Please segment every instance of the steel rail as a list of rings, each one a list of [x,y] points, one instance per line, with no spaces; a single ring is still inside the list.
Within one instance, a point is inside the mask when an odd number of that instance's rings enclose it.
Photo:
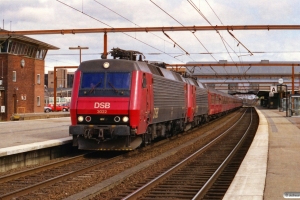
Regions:
[[[225,131],[200,149],[195,152],[191,155],[180,162],[168,170],[149,182],[133,192],[126,196],[127,197],[122,198],[122,200],[135,199],[136,199],[141,196],[152,188],[160,183],[177,171],[184,166],[190,161],[204,152],[217,142],[221,140],[231,129],[237,125],[244,116],[245,115],[247,110],[243,113],[243,114],[238,121],[237,121],[230,127]]]
[[[99,163],[97,163],[95,164],[82,169],[64,174],[47,180],[30,186],[5,194],[1,195],[0,198],[2,200],[10,199],[23,195],[25,195],[35,190],[48,186],[52,185],[60,181],[66,180],[66,179],[74,176],[79,175],[99,167]],[[107,164],[115,161],[115,160],[120,158],[122,156],[118,156],[113,158],[112,158],[101,163],[100,164]]]
[[[201,31],[217,31],[225,30],[223,31],[244,30],[265,30],[269,31],[270,30],[300,30],[300,25],[224,25],[220,26],[216,25],[217,26],[186,26],[152,27],[136,27],[114,28],[100,28],[78,29],[67,29],[45,30],[35,30],[13,31],[9,31],[1,30],[0,35],[14,36],[17,35],[31,35],[54,34],[70,34],[91,33],[101,33],[134,32],[153,32],[176,31],[194,31],[192,32]]]
[[[231,160],[243,144],[243,143],[247,136],[249,130],[250,130],[252,123],[253,119],[252,110],[251,108],[251,117],[249,125],[244,134],[240,140],[234,148],[230,153],[225,159],[222,163],[208,180],[198,192],[193,198],[192,200],[198,200],[202,199],[214,183]]]
[[[0,177],[0,184],[6,182],[16,179],[26,176],[43,171],[56,167],[71,163],[72,162],[76,162],[76,161],[81,159],[88,154],[85,154],[70,158],[60,161],[59,161],[45,165],[44,165],[30,169],[12,174],[10,174]]]

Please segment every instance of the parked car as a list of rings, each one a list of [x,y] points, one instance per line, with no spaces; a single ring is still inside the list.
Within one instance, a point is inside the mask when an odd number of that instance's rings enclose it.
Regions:
[[[67,102],[66,104],[62,104],[62,111],[65,112],[69,111],[69,108],[70,106]]]
[[[62,105],[56,104],[56,111],[62,111],[62,108],[64,107],[60,106]],[[49,107],[53,110],[51,111],[55,111],[54,106],[54,104],[48,104],[48,108]]]
[[[44,106],[44,112],[47,113],[52,112],[52,108],[47,106]]]

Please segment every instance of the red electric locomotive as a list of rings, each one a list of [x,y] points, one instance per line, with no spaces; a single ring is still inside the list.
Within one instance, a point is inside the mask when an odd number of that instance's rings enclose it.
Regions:
[[[134,51],[126,51],[116,48],[111,53],[114,58],[118,57],[121,59],[101,59],[82,62],[75,73],[70,110],[72,124],[69,128],[69,132],[73,137],[73,145],[80,149],[101,150],[133,150],[142,144],[147,145],[153,140],[158,137],[168,137],[179,132],[183,131],[207,121],[213,113],[209,111],[212,106],[208,97],[210,93],[208,89],[203,87],[201,83],[191,78],[185,78],[174,72],[158,66],[141,61],[136,61],[136,56],[141,53]],[[224,95],[230,99],[235,99],[228,95]],[[229,107],[224,109],[230,110],[234,107]],[[224,112],[225,110],[219,109],[218,112]]]
[[[161,136],[167,136],[176,132],[183,131],[186,119],[186,90],[187,84],[184,79],[178,74],[157,66],[140,61],[124,60],[133,56],[140,52],[129,52],[129,56],[127,57],[128,52],[124,52],[119,49],[113,49],[112,55],[117,56],[124,59],[101,59],[82,62],[75,73],[74,80],[70,111],[72,124],[69,128],[69,132],[73,137],[73,144],[78,146],[79,149],[118,150],[131,150],[141,145],[141,143],[148,144],[155,138]]]

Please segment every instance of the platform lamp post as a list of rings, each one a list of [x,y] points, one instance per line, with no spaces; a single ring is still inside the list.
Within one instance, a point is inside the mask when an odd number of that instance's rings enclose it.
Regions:
[[[89,49],[89,47],[83,47],[80,46],[76,47],[69,47],[70,50],[79,50],[80,52],[80,64],[81,62],[81,50],[84,49]]]
[[[278,81],[279,85],[277,85],[277,90],[281,92],[282,91],[282,87],[285,87],[285,91],[286,103],[286,117],[290,116],[288,114],[288,100],[287,89],[287,85],[283,85],[283,79],[281,78],[280,77]]]

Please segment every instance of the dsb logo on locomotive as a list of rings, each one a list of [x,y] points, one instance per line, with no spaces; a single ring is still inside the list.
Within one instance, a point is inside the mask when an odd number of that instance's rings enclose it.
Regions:
[[[110,102],[95,102],[94,104],[94,108],[102,108],[100,109],[106,108],[106,109],[110,108]]]

